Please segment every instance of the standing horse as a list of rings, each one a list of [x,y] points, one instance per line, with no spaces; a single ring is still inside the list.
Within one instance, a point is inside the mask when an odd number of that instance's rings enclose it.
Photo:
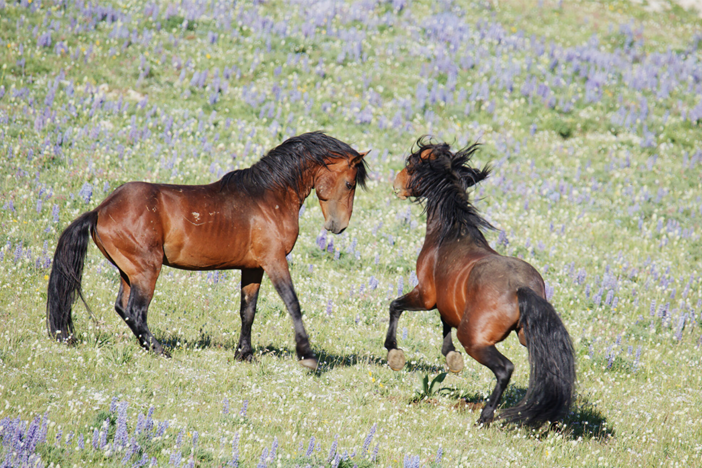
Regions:
[[[410,197],[425,204],[427,215],[426,239],[417,261],[418,285],[409,293],[393,301],[390,306],[390,320],[385,343],[390,367],[399,371],[405,364],[404,353],[397,347],[396,332],[399,318],[404,310],[439,310],[444,328],[444,345],[442,351],[454,371],[462,358],[454,351],[451,339],[451,328],[457,328],[457,337],[469,355],[495,373],[497,383],[479,418],[480,424],[492,421],[503,392],[510,380],[514,365],[494,347],[513,331],[517,333],[520,343],[528,348],[531,371],[528,389],[524,398],[517,406],[501,411],[499,418],[519,424],[536,425],[562,417],[571,404],[575,380],[574,352],[569,335],[557,313],[545,297],[545,282],[531,265],[517,258],[501,256],[489,246],[480,229],[492,227],[471,204],[466,190],[488,176],[489,168],[478,170],[466,165],[478,146],[473,145],[453,154],[448,144],[433,144],[421,138],[417,143],[418,149],[407,158],[405,168],[395,177],[394,188],[401,200]]]
[[[252,359],[251,332],[261,280],[265,271],[285,304],[293,322],[297,354],[301,365],[314,369],[318,365],[302,321],[300,306],[292,282],[286,258],[293,248],[299,234],[299,211],[306,197],[315,189],[325,221],[324,227],[337,235],[349,225],[356,186],[365,186],[367,174],[363,153],[358,153],[345,143],[319,132],[313,132],[289,138],[249,168],[227,173],[220,181],[207,185],[188,186],[130,182],[119,187],[96,208],[73,221],[59,238],[48,286],[47,325],[49,335],[61,341],[72,341],[74,332],[71,309],[77,293],[82,299],[81,282],[83,265],[90,236],[105,257],[118,268],[122,280],[114,307],[145,348],[167,356],[166,351],[147,327],[147,312],[161,268],[165,265],[186,270],[241,269],[241,332],[236,354],[240,360]]]

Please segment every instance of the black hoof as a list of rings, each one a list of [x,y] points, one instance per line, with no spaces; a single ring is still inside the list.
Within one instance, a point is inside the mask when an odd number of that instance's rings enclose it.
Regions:
[[[490,423],[492,423],[494,419],[494,415],[493,414],[485,415],[481,414],[481,415],[477,422],[478,425],[482,425],[486,427],[490,425]]]
[[[236,359],[243,362],[251,362],[253,359],[253,353],[251,352],[241,352],[237,351],[235,354],[235,359]]]

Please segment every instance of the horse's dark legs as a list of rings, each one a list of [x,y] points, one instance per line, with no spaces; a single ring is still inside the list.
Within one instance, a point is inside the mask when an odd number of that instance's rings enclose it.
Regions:
[[[443,326],[443,334],[444,338],[441,352],[446,358],[446,360],[449,370],[454,373],[459,373],[464,367],[463,359],[460,353],[456,351],[452,339],[452,327],[444,321],[443,317],[440,318]]]
[[[152,350],[158,354],[168,356],[168,353],[156,339],[147,326],[147,316],[148,308],[152,298],[158,272],[155,279],[150,277],[141,278],[138,283],[132,282],[130,285],[123,277],[115,305],[115,309],[127,324],[139,341],[140,345],[148,350]]]
[[[253,352],[251,342],[251,332],[254,319],[260,286],[264,270],[260,269],[243,269],[241,277],[241,303],[240,312],[242,324],[239,342],[237,348],[235,355],[237,359],[248,361],[252,360]]]
[[[452,327],[444,321],[443,317],[441,317],[441,321],[443,326],[443,334],[444,338],[441,352],[445,357],[451,352],[455,352],[455,348],[452,339],[451,330],[452,332]]]
[[[399,319],[403,311],[407,310],[409,311],[426,310],[417,286],[411,292],[400,297],[391,302],[389,309],[389,324],[384,345],[388,352],[388,364],[393,370],[398,371],[402,369],[406,361],[402,350],[397,347],[396,333]]]
[[[275,288],[285,304],[293,322],[296,345],[296,353],[301,365],[310,369],[316,370],[318,363],[309,343],[309,339],[304,326],[299,302],[293,286],[285,257],[282,257],[282,264],[279,263],[272,267],[265,269]]]
[[[120,316],[124,319],[125,317],[125,311],[127,306],[130,293],[130,287],[127,281],[122,277],[118,294],[116,300],[115,305],[115,309]]]
[[[496,385],[483,410],[478,421],[481,424],[486,424],[492,421],[494,417],[494,412],[498,405],[504,391],[509,383],[514,367],[513,363],[498,351],[493,344],[492,346],[476,347],[466,348],[466,351],[476,360],[490,369],[495,375],[497,381]]]

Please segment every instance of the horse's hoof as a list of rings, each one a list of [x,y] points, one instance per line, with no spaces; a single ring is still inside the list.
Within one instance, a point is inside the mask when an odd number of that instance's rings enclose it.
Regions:
[[[154,347],[153,350],[156,355],[162,357],[167,358],[171,358],[171,355],[169,351],[165,348],[161,346],[157,347]]]
[[[299,364],[303,367],[312,371],[316,371],[318,367],[318,362],[316,358],[306,358],[308,359],[303,359],[299,361]]]
[[[487,427],[493,422],[494,418],[494,414],[495,413],[491,412],[487,414],[486,415],[484,410],[477,422],[478,425],[482,425],[485,427]]]
[[[446,356],[446,361],[448,368],[450,372],[458,374],[463,370],[464,366],[464,361],[461,353],[454,351],[450,351]]]
[[[392,349],[388,351],[387,361],[390,368],[394,371],[399,371],[403,369],[406,362],[405,358],[404,353],[401,349]]]
[[[237,352],[236,354],[235,352],[235,359],[244,362],[252,362],[253,358],[253,353],[250,352],[246,353],[241,353]]]

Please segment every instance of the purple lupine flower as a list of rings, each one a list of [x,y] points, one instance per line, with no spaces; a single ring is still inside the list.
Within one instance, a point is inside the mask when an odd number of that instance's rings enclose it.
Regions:
[[[436,457],[435,459],[435,463],[440,464],[441,464],[442,460],[443,450],[442,452],[442,447],[440,446],[437,451]]]
[[[78,447],[80,450],[84,450],[85,446],[84,436],[83,433],[80,433],[78,439]]]
[[[615,352],[613,349],[613,345],[610,345],[610,346],[607,351],[605,356],[608,360],[608,364],[606,368],[611,369],[612,366],[615,359]]]
[[[176,447],[179,448],[181,447],[184,433],[184,429],[181,429],[176,439]]]
[[[408,329],[405,327],[403,327],[402,334],[402,340],[406,340],[408,335]]]
[[[641,354],[641,346],[638,346],[637,348],[635,357],[633,365],[633,371],[636,372],[639,366],[639,361]]]
[[[610,289],[607,294],[605,301],[605,306],[609,306],[612,302],[614,291]]]
[[[85,203],[89,203],[92,196],[93,189],[92,185],[86,182],[87,183],[84,183],[78,194],[80,196],[84,199]]]
[[[100,435],[98,429],[96,428],[93,433],[92,443],[93,449],[97,451],[100,448],[99,443]]]
[[[163,421],[159,423],[158,429],[156,435],[156,437],[162,437],[167,429],[169,425],[169,421]]]
[[[331,317],[333,308],[333,303],[331,299],[329,299],[327,305],[326,310],[326,314]]]
[[[315,437],[313,436],[312,435],[305,455],[306,457],[310,457],[313,453],[314,448],[315,444]]]
[[[685,325],[685,323],[687,319],[687,314],[681,314],[676,330],[675,334],[674,336],[676,340],[681,341],[682,339],[682,335]]]
[[[237,431],[232,442],[232,459],[229,464],[229,466],[234,467],[236,467],[235,468],[239,466],[239,434]]]
[[[150,407],[147,413],[144,429],[145,432],[150,433],[153,429],[154,424],[153,421],[154,406]],[[151,434],[148,435],[151,436]]]
[[[400,277],[398,281],[397,289],[397,293],[399,297],[400,296],[403,294],[404,286],[403,281],[403,277]]]
[[[369,280],[369,287],[371,290],[375,290],[378,286],[379,285],[379,281],[372,275]]]
[[[118,410],[118,416],[116,425],[116,429],[114,437],[114,446],[118,446],[125,447],[128,442],[127,415],[128,402],[120,402]]]
[[[107,447],[108,443],[107,442],[107,428],[109,427],[109,423],[107,419],[103,424],[103,429],[104,430],[100,431],[100,436],[99,447],[102,451],[103,450]]]
[[[275,460],[279,443],[277,437],[274,437],[274,440],[271,447],[269,458],[273,461]]]
[[[336,434],[333,442],[331,446],[327,460],[327,463],[331,463],[338,456],[337,452],[338,442],[338,434]]]
[[[226,415],[229,414],[229,402],[228,398],[225,397],[223,401],[223,405],[222,414]]]
[[[52,208],[52,215],[54,223],[58,223],[59,221],[59,206],[56,204],[54,204]]]
[[[144,415],[140,413],[138,416],[138,419],[137,424],[135,430],[135,434],[139,434],[143,432],[146,424],[146,420]]]
[[[554,294],[555,288],[549,284],[550,283],[545,282],[545,292],[547,301],[550,301],[552,298]]]
[[[180,451],[176,450],[174,450],[171,454],[169,460],[169,464],[174,466],[177,468],[179,467],[182,461],[182,455]]]
[[[239,416],[244,417],[246,417],[247,413],[248,404],[249,404],[248,400],[244,400],[243,405],[239,413]]]
[[[376,431],[377,427],[377,423],[374,423],[369,432],[369,433],[365,439],[362,448],[362,456],[366,457],[368,449],[369,448]]]
[[[42,47],[50,47],[51,43],[51,31],[46,31],[39,36],[37,40],[37,46]]]
[[[316,240],[316,244],[321,250],[325,250],[327,246],[327,235],[326,230],[323,229],[317,237]]]
[[[419,282],[416,274],[413,270],[410,274],[409,281],[411,287],[413,288],[417,286]]]
[[[257,468],[267,468],[268,462],[267,464],[268,452],[268,448],[264,447],[261,454],[259,462],[257,465]]]

